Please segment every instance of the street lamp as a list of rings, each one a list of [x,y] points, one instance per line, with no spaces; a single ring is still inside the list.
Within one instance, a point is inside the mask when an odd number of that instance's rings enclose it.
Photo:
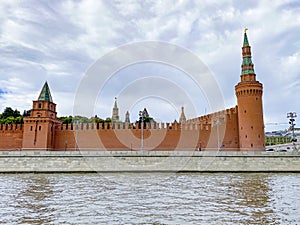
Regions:
[[[141,112],[140,110],[139,115],[141,119],[142,124],[141,122],[142,129],[141,127],[142,130],[141,135],[141,150],[145,149],[144,148],[144,119],[146,116],[146,111],[144,110],[142,111]]]
[[[295,150],[296,148],[296,144],[294,143],[298,140],[295,137],[295,131],[294,133],[295,125],[297,124],[294,124],[295,120],[294,118],[298,117],[297,116],[295,112],[291,112],[287,113],[287,118],[289,118],[289,124],[292,126],[290,127],[292,131],[292,141],[294,148]]]

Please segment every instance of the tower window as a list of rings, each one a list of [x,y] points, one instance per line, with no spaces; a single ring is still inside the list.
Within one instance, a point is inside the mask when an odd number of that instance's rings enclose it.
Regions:
[[[247,135],[245,135],[245,138],[247,138]]]
[[[38,105],[38,108],[42,108],[42,104],[40,102]]]
[[[30,128],[30,131],[32,131],[33,127],[32,125]]]
[[[246,113],[246,110],[243,112]]]
[[[39,126],[39,132],[41,130],[41,126]]]
[[[253,126],[251,126],[252,131],[253,130]]]
[[[258,138],[260,138],[260,134],[259,133]]]
[[[251,142],[251,147],[253,147],[253,144]]]

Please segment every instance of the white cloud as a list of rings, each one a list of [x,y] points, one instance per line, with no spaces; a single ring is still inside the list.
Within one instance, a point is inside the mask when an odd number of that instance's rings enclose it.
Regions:
[[[234,105],[234,85],[238,82],[240,73],[242,37],[244,26],[249,28],[249,40],[252,47],[253,59],[258,80],[264,82],[264,104],[265,118],[271,122],[281,122],[283,114],[290,110],[300,112],[300,104],[291,100],[300,94],[300,79],[299,75],[300,49],[299,35],[300,31],[300,7],[298,1],[288,0],[276,0],[271,3],[267,0],[246,2],[210,1],[99,1],[93,0],[77,1],[73,0],[41,2],[28,0],[24,2],[16,1],[6,1],[1,3],[0,10],[0,89],[6,92],[0,91],[1,110],[7,106],[13,106],[21,110],[30,108],[32,100],[36,98],[44,82],[48,80],[55,100],[58,105],[59,113],[64,115],[71,114],[72,102],[75,92],[84,73],[90,64],[114,48],[130,42],[148,40],[157,40],[171,42],[187,48],[198,55],[211,70],[222,89],[228,108]],[[112,107],[107,102],[104,107]],[[114,96],[106,102],[113,101]],[[168,118],[169,122],[175,118]]]

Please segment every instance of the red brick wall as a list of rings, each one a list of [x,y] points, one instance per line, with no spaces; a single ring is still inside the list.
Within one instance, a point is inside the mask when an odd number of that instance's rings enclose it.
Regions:
[[[144,130],[144,150],[170,150],[174,149],[187,150],[195,150],[200,147],[204,150],[217,149],[218,137],[217,133],[219,132],[219,141],[221,149],[226,150],[239,150],[238,109],[237,107],[189,120],[186,124],[160,124],[155,127],[148,124]],[[106,150],[140,150],[141,146],[141,129],[133,129],[133,125],[126,124],[118,126],[106,125],[98,124],[78,124],[78,131],[75,124],[67,126],[64,124],[55,126],[54,141],[54,150],[72,150],[76,149],[85,150],[97,150],[101,149]],[[22,129],[14,127],[12,128],[4,126],[0,127],[0,149],[11,149],[22,148],[26,149],[27,144],[32,147],[32,143],[34,140],[34,132],[35,126],[31,132],[30,127],[33,123],[25,123]],[[41,142],[49,142],[49,137],[46,133],[51,131],[48,126],[42,126],[50,123],[41,124],[41,129],[37,134],[37,146],[48,147]],[[223,118],[219,126],[215,126],[215,118]],[[22,132],[26,133],[25,137]],[[22,140],[24,138],[22,145]]]
[[[23,131],[23,127],[20,125],[0,125],[0,150],[18,150],[22,148]]]
[[[217,149],[217,132],[219,132],[219,142],[222,149],[239,150],[237,107],[213,114],[209,114],[204,123],[202,118],[196,118],[185,124],[160,124],[155,127],[148,124],[144,130],[144,150],[170,150],[174,149],[187,150],[195,150],[201,147],[203,151],[206,148],[213,149]],[[87,124],[78,124],[78,131],[75,124],[69,125],[64,124],[57,128],[55,132],[55,149],[60,150],[73,150],[77,148],[81,150],[96,150],[100,149],[107,150],[139,150],[141,147],[141,141],[142,129],[134,129],[128,124],[124,125],[100,124]],[[220,115],[225,119],[219,127],[214,126],[212,119]]]

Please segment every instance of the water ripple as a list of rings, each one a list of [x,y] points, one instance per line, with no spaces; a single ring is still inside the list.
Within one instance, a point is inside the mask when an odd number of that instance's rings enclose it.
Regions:
[[[299,208],[300,204],[300,174],[231,174],[227,173],[203,174],[131,173],[113,174],[24,174],[0,175],[0,224],[7,224],[151,224],[296,224],[300,222]]]

